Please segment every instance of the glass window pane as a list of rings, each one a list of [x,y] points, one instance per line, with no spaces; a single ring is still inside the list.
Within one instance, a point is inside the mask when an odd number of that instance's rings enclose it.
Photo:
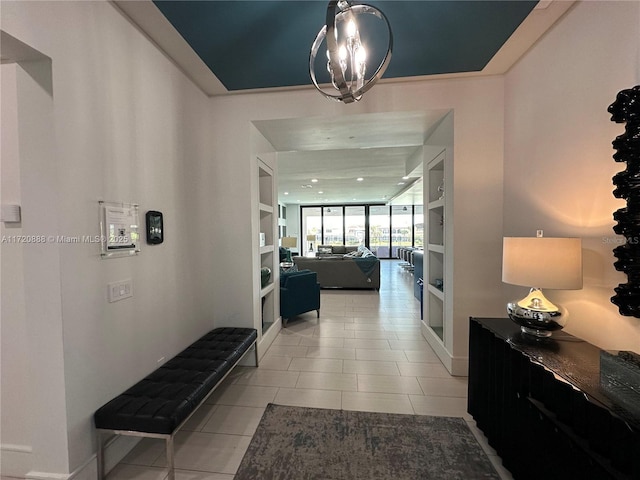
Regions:
[[[418,248],[424,248],[424,220],[423,205],[415,205],[414,208],[414,246]]]
[[[347,206],[345,209],[345,245],[365,245],[365,206]]]
[[[324,216],[323,235],[323,240],[322,244],[327,245],[343,245],[343,222],[342,207],[324,207],[323,212]]]
[[[378,258],[389,258],[390,250],[390,229],[389,206],[370,206],[369,230],[370,242],[369,247]]]
[[[392,247],[391,256],[396,259],[397,256],[397,251],[398,247],[412,247],[412,206],[392,206],[392,215],[391,219],[392,227]]]
[[[321,224],[321,207],[302,207],[302,227],[303,235],[301,240],[303,255],[313,255],[317,248],[317,242],[321,240],[322,225]]]

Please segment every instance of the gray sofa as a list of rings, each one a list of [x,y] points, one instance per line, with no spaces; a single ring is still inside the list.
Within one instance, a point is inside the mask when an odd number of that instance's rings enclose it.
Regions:
[[[354,246],[336,245],[318,245],[316,253],[316,257],[324,257],[334,255],[342,256],[348,253],[355,252],[358,250],[358,246]]]
[[[343,254],[326,254],[318,257],[303,257],[299,256],[293,257],[294,262],[299,270],[308,269],[317,273],[317,279],[320,284],[321,288],[359,288],[374,289],[378,290],[380,287],[380,261],[374,256],[364,258],[352,257],[344,257]]]

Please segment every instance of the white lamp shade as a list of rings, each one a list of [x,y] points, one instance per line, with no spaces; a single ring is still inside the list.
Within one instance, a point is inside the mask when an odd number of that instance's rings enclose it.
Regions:
[[[295,237],[282,237],[281,242],[282,247],[289,248],[293,248],[297,247],[297,238]]]
[[[581,239],[577,238],[527,237],[504,237],[503,242],[503,252],[502,281],[506,283],[530,287],[553,289],[581,289],[583,284]]]

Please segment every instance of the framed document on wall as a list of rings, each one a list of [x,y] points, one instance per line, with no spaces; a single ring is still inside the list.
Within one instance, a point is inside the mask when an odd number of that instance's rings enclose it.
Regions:
[[[119,202],[104,202],[99,202],[100,210],[101,250],[101,257],[106,258],[133,255],[137,254],[140,250],[139,219],[138,205],[129,203]]]

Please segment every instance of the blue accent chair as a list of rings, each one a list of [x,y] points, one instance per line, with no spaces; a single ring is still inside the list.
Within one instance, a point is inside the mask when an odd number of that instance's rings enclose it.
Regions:
[[[284,326],[286,326],[288,320],[297,315],[313,310],[317,310],[317,318],[319,318],[320,308],[320,285],[317,280],[317,273],[309,270],[303,270],[301,271],[281,273],[280,279],[281,283],[280,290],[280,312]]]

